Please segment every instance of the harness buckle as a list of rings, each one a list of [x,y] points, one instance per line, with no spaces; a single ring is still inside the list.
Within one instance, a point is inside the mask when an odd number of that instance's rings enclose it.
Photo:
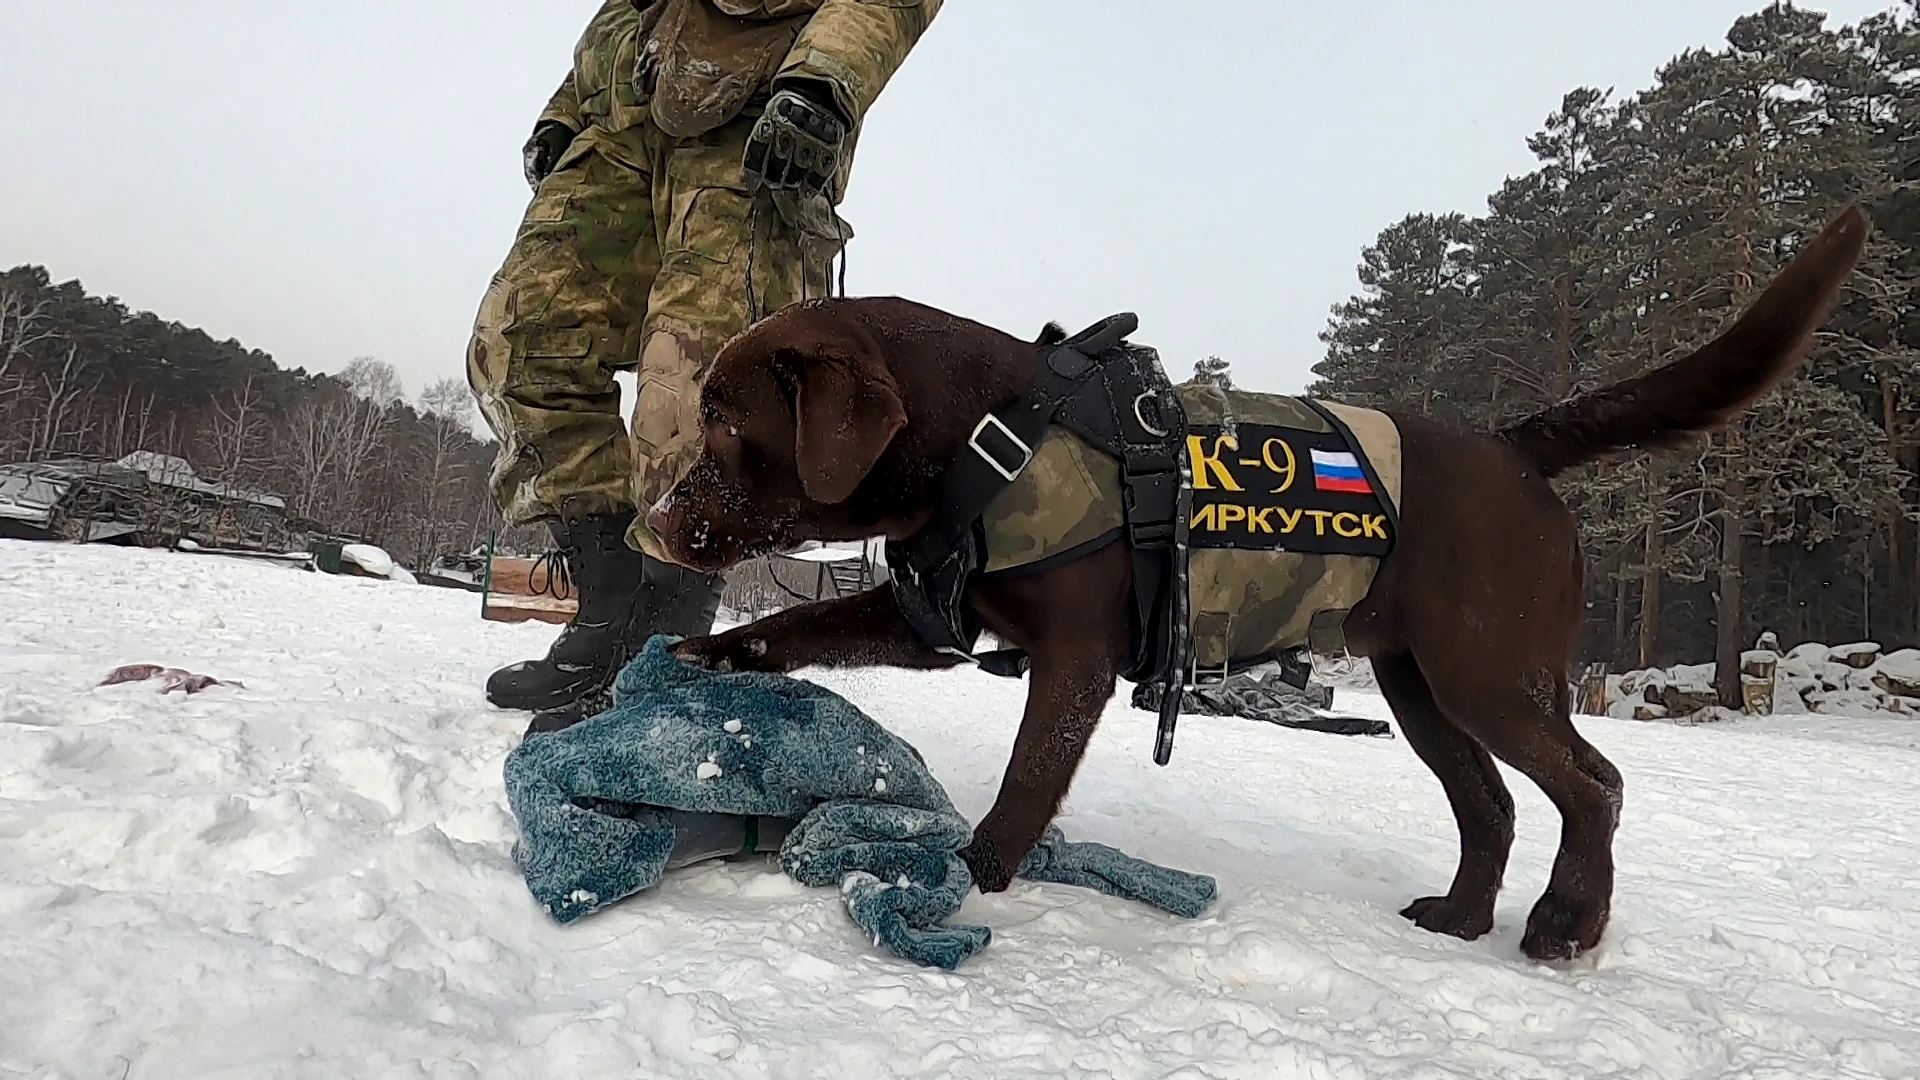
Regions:
[[[1123,472],[1121,494],[1124,501],[1124,519],[1131,541],[1136,548],[1154,548],[1166,546],[1174,542],[1177,526],[1180,475],[1177,470],[1157,470],[1149,472]]]
[[[976,425],[967,443],[984,461],[1009,483],[1015,482],[1021,472],[1033,459],[1033,449],[1006,426],[996,414],[988,411]],[[1011,467],[1005,466],[996,455],[981,444],[981,436],[990,426],[998,431],[1001,437],[1009,443],[1019,456],[1019,461]]]

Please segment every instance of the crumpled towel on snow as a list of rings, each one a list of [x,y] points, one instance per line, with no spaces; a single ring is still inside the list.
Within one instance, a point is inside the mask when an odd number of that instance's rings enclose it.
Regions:
[[[630,809],[647,806],[690,811],[779,817],[798,821],[779,852],[784,872],[807,886],[838,885],[852,919],[896,954],[950,970],[990,942],[988,927],[946,924],[974,884],[958,853],[972,832],[916,752],[843,698],[804,679],[754,673],[719,674],[683,665],[666,652],[670,639],[657,636],[618,676],[611,710],[562,732],[531,738],[509,754],[504,766],[507,793],[522,833],[513,853],[535,898],[563,925],[658,883],[675,840],[672,825]],[[1216,893],[1214,879],[1150,864],[1098,843],[1070,843],[1052,826],[1018,870],[1023,878],[1083,886],[1192,918],[1205,909]]]
[[[140,682],[159,676],[163,682],[159,692],[164,695],[178,689],[190,695],[212,686],[229,686],[245,690],[244,685],[236,680],[221,680],[209,675],[192,673],[184,669],[153,664],[139,663],[119,666],[108,674],[98,686],[116,685],[128,682]]]

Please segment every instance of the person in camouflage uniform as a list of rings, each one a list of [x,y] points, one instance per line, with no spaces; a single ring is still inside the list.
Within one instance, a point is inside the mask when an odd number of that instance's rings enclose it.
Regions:
[[[699,451],[698,387],[710,361],[727,339],[778,307],[828,292],[830,264],[852,233],[838,214],[863,117],[937,13],[943,0],[606,0],[577,44],[572,68],[538,121],[522,153],[533,196],[508,255],[480,304],[468,351],[468,379],[500,447],[490,481],[509,524],[548,523],[579,601],[579,611],[543,659],[503,667],[488,679],[487,697],[498,706],[564,714],[600,704],[615,673],[655,632],[694,636],[711,629],[722,581],[670,564],[638,512],[663,496]],[[616,371],[638,371],[631,433],[622,421]]]

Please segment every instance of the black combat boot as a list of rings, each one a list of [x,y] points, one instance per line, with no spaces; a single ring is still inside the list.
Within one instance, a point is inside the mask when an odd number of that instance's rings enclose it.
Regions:
[[[570,587],[578,602],[578,610],[542,659],[516,663],[495,671],[486,682],[486,698],[501,708],[535,710],[564,706],[608,683],[631,655],[625,640],[632,635],[629,627],[644,592],[644,555],[626,545],[625,536],[632,515],[585,517],[571,522],[556,520],[548,524],[557,547],[548,570],[551,581]],[[563,588],[549,590],[564,598]]]
[[[630,624],[631,638],[624,643],[622,654],[629,659],[638,653],[655,633],[685,638],[703,635],[711,632],[725,584],[721,574],[707,575],[641,555],[644,562],[644,584],[637,597],[637,614]],[[537,711],[526,732],[526,736],[561,730],[600,714],[612,706],[612,676],[599,686],[568,703]]]

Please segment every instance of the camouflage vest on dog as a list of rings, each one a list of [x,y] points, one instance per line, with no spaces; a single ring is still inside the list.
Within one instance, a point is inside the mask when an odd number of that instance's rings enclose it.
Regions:
[[[1203,675],[1248,667],[1304,646],[1324,655],[1344,650],[1344,617],[1369,591],[1381,558],[1391,550],[1402,475],[1399,431],[1390,418],[1377,411],[1320,403],[1352,432],[1355,448],[1313,408],[1296,398],[1186,383],[1175,388],[1188,415],[1187,453],[1193,481],[1188,572],[1190,663]],[[997,496],[983,517],[986,575],[1016,575],[1087,555],[1124,535],[1119,464],[1065,428],[1054,425],[1016,481]]]

